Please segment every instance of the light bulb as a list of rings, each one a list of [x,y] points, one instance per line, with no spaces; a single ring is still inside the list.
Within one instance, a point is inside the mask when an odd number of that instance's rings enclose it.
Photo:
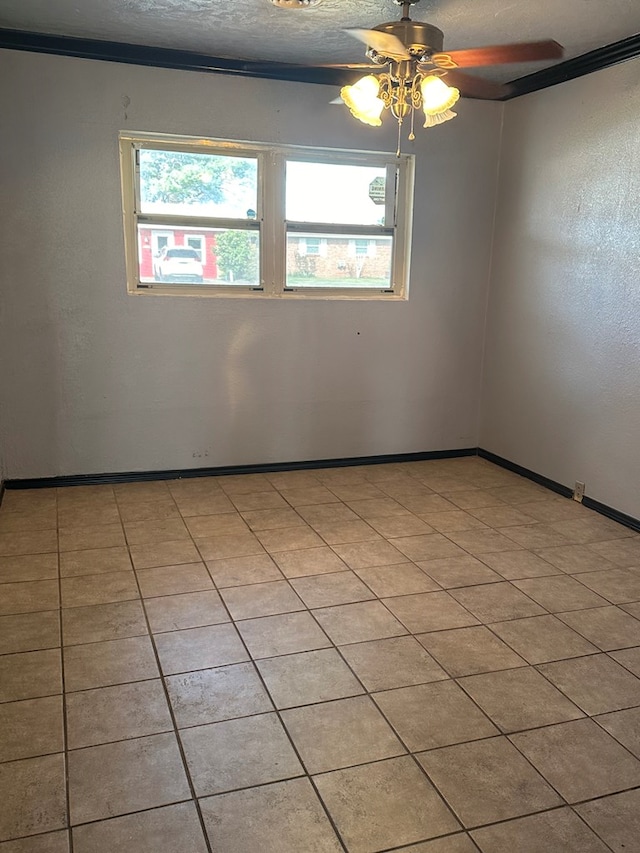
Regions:
[[[460,99],[460,93],[458,89],[453,87],[449,87],[441,78],[432,75],[423,79],[421,83],[422,100],[423,102],[422,106],[426,117],[433,116],[450,111],[452,106]]]
[[[380,115],[384,107],[384,102],[377,97],[380,86],[379,80],[373,75],[367,75],[352,85],[343,87],[340,92],[342,99],[354,117],[366,124],[373,126],[381,126]]]

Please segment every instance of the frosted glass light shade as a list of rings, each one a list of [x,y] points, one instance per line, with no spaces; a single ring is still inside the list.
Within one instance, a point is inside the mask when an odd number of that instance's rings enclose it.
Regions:
[[[444,113],[451,110],[460,97],[460,93],[458,89],[453,87],[449,87],[440,77],[432,76],[428,76],[421,81],[421,88],[423,104],[422,106],[426,117],[433,116]]]
[[[457,113],[450,110],[445,111],[435,115],[425,114],[425,120],[423,127],[427,128],[436,126],[457,117]]]
[[[378,96],[380,82],[374,75],[367,75],[352,85],[343,87],[340,92],[342,99],[349,109],[352,115],[363,123],[373,126],[378,126],[382,124],[380,116],[385,104]]]

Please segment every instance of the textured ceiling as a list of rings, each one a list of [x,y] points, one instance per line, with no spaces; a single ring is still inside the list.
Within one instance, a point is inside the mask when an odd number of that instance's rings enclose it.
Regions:
[[[400,17],[400,8],[391,0],[320,0],[319,5],[301,9],[278,9],[268,0],[0,0],[0,27],[44,33],[114,41],[200,52],[218,57],[312,64],[364,61],[364,47],[342,30],[348,27],[366,28]],[[640,0],[421,0],[412,9],[412,18],[427,21],[445,31],[445,49],[553,38],[565,46],[567,59],[640,32]],[[505,81],[536,71],[545,65],[539,63],[482,70],[483,76]]]

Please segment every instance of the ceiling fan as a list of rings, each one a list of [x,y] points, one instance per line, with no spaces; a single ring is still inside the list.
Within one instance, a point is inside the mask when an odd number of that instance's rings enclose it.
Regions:
[[[554,40],[510,44],[443,52],[444,36],[443,31],[428,23],[409,18],[410,8],[419,0],[394,0],[402,9],[402,17],[398,20],[380,24],[370,29],[347,29],[348,33],[365,44],[369,62],[332,65],[328,67],[350,69],[369,69],[369,74],[350,86],[343,86],[339,102],[344,102],[355,117],[367,124],[381,125],[381,112],[387,108],[399,123],[399,134],[404,119],[410,116],[412,124],[409,139],[413,139],[413,112],[423,109],[426,128],[456,117],[451,108],[460,97],[499,100],[509,95],[510,86],[470,75],[458,69],[557,59],[563,58],[564,48]]]

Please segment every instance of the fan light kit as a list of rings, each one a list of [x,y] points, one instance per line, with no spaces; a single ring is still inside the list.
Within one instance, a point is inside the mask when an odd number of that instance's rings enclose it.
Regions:
[[[400,147],[402,126],[405,119],[410,118],[411,129],[408,138],[414,140],[414,115],[420,109],[424,114],[424,127],[431,127],[453,119],[457,114],[451,109],[461,97],[500,100],[510,92],[509,86],[480,79],[459,71],[459,67],[472,67],[556,59],[563,57],[563,47],[553,40],[454,51],[443,53],[444,36],[441,30],[425,22],[410,20],[409,9],[419,0],[394,0],[402,9],[401,20],[381,24],[370,30],[349,28],[348,33],[366,44],[369,63],[332,66],[337,67],[369,69],[369,73],[356,82],[341,89],[341,98],[355,118],[370,126],[381,126],[383,110],[389,110],[398,123],[398,154]]]

